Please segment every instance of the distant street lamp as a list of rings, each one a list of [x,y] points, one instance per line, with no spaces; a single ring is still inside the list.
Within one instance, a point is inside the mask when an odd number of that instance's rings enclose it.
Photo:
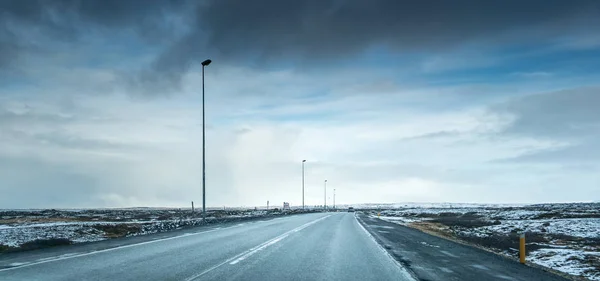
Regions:
[[[327,184],[327,180],[324,180],[324,209],[326,212],[327,208],[327,203],[326,205],[327,199],[326,194]]]
[[[336,210],[335,199],[336,194],[336,190],[334,187],[333,202],[333,207],[334,211]]]
[[[304,164],[306,161],[307,160],[302,160],[302,206],[303,210],[305,208],[304,199],[304,189],[305,183],[304,185],[305,179]]]
[[[210,59],[206,59],[201,63],[202,67],[202,192],[203,212],[202,210],[203,221],[206,221],[206,195],[205,191],[206,183],[206,162],[205,155],[206,157],[205,148],[205,98],[204,75],[204,68],[209,65],[212,61]]]

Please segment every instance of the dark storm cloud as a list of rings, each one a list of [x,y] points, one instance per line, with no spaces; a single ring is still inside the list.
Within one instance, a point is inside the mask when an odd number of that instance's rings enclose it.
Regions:
[[[599,1],[577,1],[543,0],[520,1],[516,0],[494,1],[465,0],[449,1],[430,0],[416,1],[382,0],[375,1],[347,0],[280,1],[276,0],[250,1],[228,0],[215,0],[199,11],[197,27],[208,32],[208,42],[219,51],[226,55],[253,54],[268,58],[296,55],[306,58],[340,56],[359,51],[376,44],[386,45],[391,48],[414,50],[445,49],[454,45],[477,39],[493,39],[503,35],[507,32],[545,27],[552,30],[535,29],[545,35],[566,31],[573,27],[594,30],[587,21],[598,15]]]
[[[340,59],[349,58],[373,46],[399,52],[439,52],[471,42],[486,42],[492,45],[500,45],[511,40],[536,40],[561,35],[598,33],[595,28],[600,18],[600,1],[589,0],[569,1],[556,0],[504,1],[461,0],[451,1],[422,0],[418,1],[382,0],[374,1],[352,0],[318,0],[296,1],[266,0],[208,0],[204,1],[72,0],[37,1],[7,0],[0,2],[0,50],[10,50],[0,54],[0,69],[13,63],[20,50],[33,44],[21,36],[28,30],[42,29],[49,40],[74,41],[81,33],[101,29],[115,30],[130,29],[143,38],[159,41],[165,48],[141,74],[123,80],[136,87],[143,86],[149,89],[177,86],[183,74],[208,56],[223,63],[265,65],[284,63],[321,66]],[[174,33],[171,19],[180,17],[186,33]]]
[[[160,41],[164,37],[169,37],[172,27],[166,17],[183,13],[186,2],[182,0],[146,0],[142,1],[132,0],[101,0],[95,1],[77,0],[4,0],[0,3],[0,69],[9,67],[20,57],[34,51],[44,51],[48,46],[59,42],[68,46],[77,42],[79,37],[92,31],[105,31],[126,30],[130,29],[143,38],[152,42]]]
[[[394,51],[413,52],[442,51],[470,42],[486,42],[494,44],[527,38],[533,40],[556,35],[567,35],[573,32],[582,33],[596,32],[592,23],[598,23],[600,1],[576,1],[544,0],[522,1],[513,0],[503,1],[462,0],[456,1],[410,1],[388,0],[369,1],[355,0],[325,0],[293,1],[265,0],[259,1],[215,0],[199,6],[196,21],[189,34],[166,50],[155,62],[155,70],[171,74],[170,81],[177,81],[179,73],[185,73],[191,63],[196,63],[209,56],[217,61],[241,64],[267,65],[282,62],[305,66],[312,65],[319,67],[339,59],[348,58],[374,46]]]
[[[11,24],[42,28],[56,32],[71,32],[84,31],[80,25],[99,25],[96,27],[125,28],[132,27],[142,29],[155,28],[154,32],[160,34],[165,16],[175,12],[183,12],[182,8],[186,6],[187,2],[183,0],[147,0],[141,1],[133,0],[14,0],[2,0],[0,4],[0,11],[2,11],[3,27],[6,28]]]

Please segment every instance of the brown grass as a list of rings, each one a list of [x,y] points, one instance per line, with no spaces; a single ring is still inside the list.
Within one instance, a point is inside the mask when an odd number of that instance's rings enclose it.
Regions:
[[[446,226],[440,223],[432,222],[428,222],[422,221],[424,222],[414,222],[409,224],[408,226],[419,230],[426,233],[436,236],[440,236],[446,238],[455,238],[455,237],[452,231]]]
[[[55,238],[51,239],[39,239],[27,242],[19,246],[20,250],[33,250],[47,248],[52,247],[70,245],[74,243],[70,240],[65,238]]]
[[[117,225],[98,225],[92,226],[95,228],[105,233],[105,237],[110,238],[115,238],[122,237],[126,236],[130,234],[136,233],[141,231],[141,226],[139,225],[119,224],[115,224]]]
[[[0,245],[0,253],[7,251],[11,249],[11,247],[1,244]]]

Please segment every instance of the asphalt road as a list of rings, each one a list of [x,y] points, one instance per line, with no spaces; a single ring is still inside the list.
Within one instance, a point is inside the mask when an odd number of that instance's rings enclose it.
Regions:
[[[391,255],[401,262],[417,280],[442,280],[446,281],[459,280],[492,280],[515,281],[566,281],[569,280],[540,269],[526,266],[514,261],[480,249],[460,244],[421,232],[421,231],[361,214],[358,216],[359,220],[384,248],[388,249]]]
[[[413,280],[410,274],[382,248],[358,222],[353,213],[319,213],[285,217],[268,220],[208,227],[203,227],[164,234],[113,240],[96,243],[19,253],[0,255],[0,280],[203,280]]]

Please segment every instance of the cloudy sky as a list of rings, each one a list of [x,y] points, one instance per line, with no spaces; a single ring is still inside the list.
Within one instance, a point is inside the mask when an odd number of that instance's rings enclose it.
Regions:
[[[328,179],[329,197],[335,187],[339,204],[366,202],[464,202],[503,203],[600,201],[600,29],[600,1],[511,0],[501,1],[460,0],[454,1],[344,0],[285,1],[275,0],[240,1],[5,0],[0,2],[0,208],[164,206],[187,206],[191,200],[201,202],[202,157],[201,62],[208,57],[214,61],[206,70],[207,205],[212,206],[252,206],[288,202],[301,205],[301,160],[306,159],[306,204],[323,204],[323,180]]]

